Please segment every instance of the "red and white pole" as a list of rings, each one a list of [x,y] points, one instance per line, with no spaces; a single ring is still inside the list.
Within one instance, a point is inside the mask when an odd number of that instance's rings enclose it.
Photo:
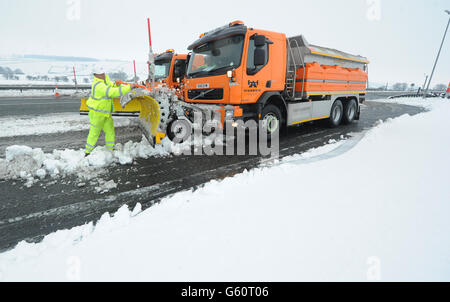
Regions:
[[[449,98],[450,98],[450,83],[449,83],[446,93],[446,97]]]
[[[75,85],[76,91],[78,90],[77,80],[75,66],[73,66],[74,81]]]
[[[150,19],[150,18],[147,19],[148,23],[148,27],[149,41],[149,45],[151,49],[152,46],[151,32]]]
[[[136,65],[135,60],[133,60],[134,72],[134,81],[136,85],[137,83],[137,78]]]
[[[148,63],[149,71],[149,80],[151,80],[152,85],[152,89],[154,89],[155,75],[154,77],[155,69],[155,63],[154,56],[152,48],[151,28],[150,23],[150,18],[148,18],[147,21],[148,25],[149,43],[149,59]]]

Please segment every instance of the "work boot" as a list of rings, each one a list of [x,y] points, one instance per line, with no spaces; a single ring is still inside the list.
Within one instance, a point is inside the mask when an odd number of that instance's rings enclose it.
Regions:
[[[85,153],[85,157],[84,155],[85,158],[89,156],[91,154],[89,153]]]

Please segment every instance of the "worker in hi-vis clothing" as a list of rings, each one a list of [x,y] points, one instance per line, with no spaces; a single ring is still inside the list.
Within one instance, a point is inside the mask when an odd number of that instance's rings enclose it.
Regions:
[[[87,106],[89,109],[89,113],[90,129],[85,148],[85,157],[91,154],[95,147],[102,130],[105,132],[106,147],[113,152],[115,144],[115,132],[112,115],[114,111],[113,98],[120,97],[129,92],[132,88],[136,88],[134,84],[128,85],[119,85],[112,83],[107,75],[101,69],[94,74],[90,97],[87,102]]]

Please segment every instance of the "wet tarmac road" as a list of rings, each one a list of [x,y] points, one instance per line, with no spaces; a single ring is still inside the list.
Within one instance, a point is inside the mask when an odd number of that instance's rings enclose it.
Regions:
[[[0,181],[0,250],[10,249],[20,241],[25,240],[35,242],[41,240],[43,236],[58,230],[70,228],[97,220],[106,212],[113,213],[126,203],[132,209],[139,201],[145,210],[163,198],[180,191],[196,188],[214,179],[221,179],[235,175],[243,171],[260,166],[262,158],[257,156],[170,156],[172,157],[143,159],[138,160],[131,166],[119,166],[111,167],[104,179],[118,182],[118,188],[103,195],[96,193],[93,187],[78,188],[76,178],[61,179],[55,184],[52,179],[45,180],[30,188],[25,188],[21,182]],[[424,111],[419,108],[410,106],[372,102],[367,102],[362,111],[361,122],[332,129],[319,122],[305,124],[291,130],[280,139],[280,156],[284,157],[300,153],[325,144],[331,139],[339,140],[341,136],[346,136],[350,133],[361,132],[372,127],[377,121],[400,116],[404,114],[414,115]],[[40,147],[47,151],[57,148],[82,148],[88,131],[80,131],[61,134],[33,137],[33,147]],[[140,140],[140,133],[132,129],[118,129],[118,141]],[[0,146],[13,143],[7,139],[0,138]],[[30,141],[31,137],[16,137],[14,141]]]

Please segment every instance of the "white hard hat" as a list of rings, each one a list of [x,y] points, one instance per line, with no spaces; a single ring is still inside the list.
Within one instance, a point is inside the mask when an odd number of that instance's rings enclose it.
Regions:
[[[95,66],[95,67],[93,71],[94,74],[103,74],[105,73],[105,69],[101,66]]]

